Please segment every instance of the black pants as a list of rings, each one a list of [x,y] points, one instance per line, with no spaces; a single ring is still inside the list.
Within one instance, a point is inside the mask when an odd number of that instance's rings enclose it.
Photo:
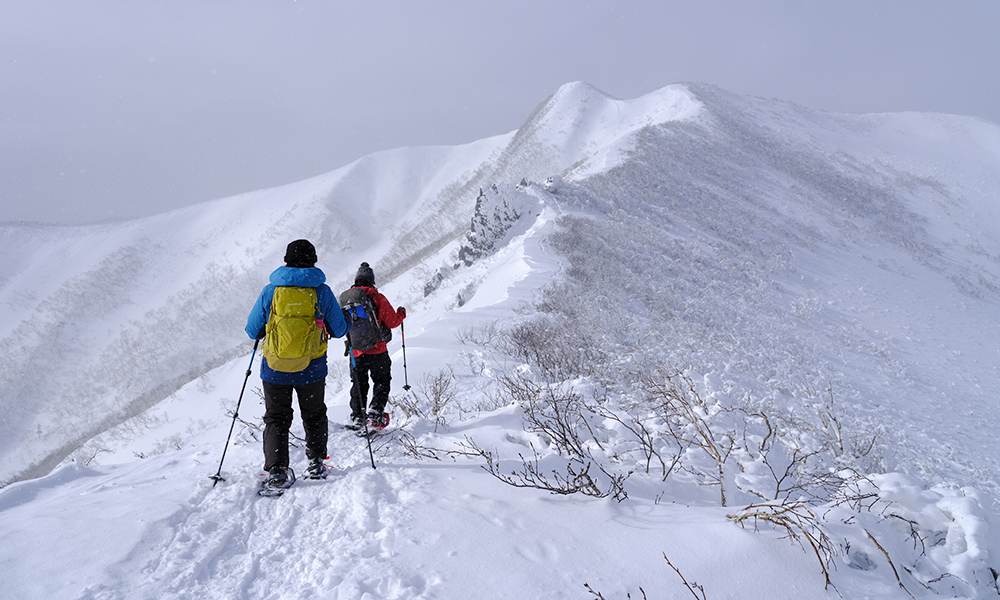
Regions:
[[[327,458],[328,425],[327,410],[325,403],[325,379],[313,383],[298,385],[283,385],[262,381],[265,404],[265,426],[263,446],[264,454],[264,467],[266,471],[276,466],[285,467],[289,466],[289,429],[293,421],[292,396],[293,389],[297,395],[305,433],[307,459]]]
[[[367,412],[381,414],[384,410],[389,398],[391,379],[391,361],[389,354],[385,353],[362,355],[354,359],[355,366],[351,371],[352,383],[350,404],[352,412],[352,418],[364,418],[367,404]],[[372,400],[368,406],[367,398],[369,390],[369,375],[372,383]]]

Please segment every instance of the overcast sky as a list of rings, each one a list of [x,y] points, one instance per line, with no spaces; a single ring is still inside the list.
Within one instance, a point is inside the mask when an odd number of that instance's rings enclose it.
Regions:
[[[1000,124],[1000,1],[941,2],[926,0],[821,2],[805,0],[747,2],[610,0],[605,2],[517,0],[499,2],[453,1],[186,0],[164,1],[0,0],[0,221],[27,220],[54,223],[81,223],[143,216],[210,199],[291,182],[336,169],[372,152],[405,146],[460,144],[517,129],[538,104],[565,82],[583,80],[617,98],[634,98],[674,82],[697,81],[715,84],[735,92],[789,100],[814,108],[845,112],[930,111],[974,115]]]

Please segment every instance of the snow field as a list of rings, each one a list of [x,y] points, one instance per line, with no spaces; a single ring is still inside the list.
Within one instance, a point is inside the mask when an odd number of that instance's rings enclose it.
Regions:
[[[607,597],[684,597],[688,592],[663,555],[711,598],[983,598],[995,595],[997,460],[995,446],[997,304],[1000,291],[994,197],[1000,178],[997,128],[955,117],[827,115],[778,102],[741,98],[707,86],[675,86],[637,101],[615,101],[582,84],[571,84],[541,106],[518,132],[462,147],[389,151],[316,179],[96,231],[67,231],[65,247],[49,233],[12,236],[43,242],[1,274],[0,297],[18,334],[0,340],[23,364],[0,373],[5,392],[1,479],[26,470],[41,452],[64,464],[47,476],[12,483],[0,491],[0,565],[11,574],[9,592],[20,598],[587,598],[584,582]],[[407,306],[405,377],[398,329],[394,341],[393,429],[374,442],[378,469],[372,471],[364,441],[334,426],[347,418],[347,363],[331,343],[329,389],[332,479],[320,482],[301,480],[280,500],[255,496],[260,459],[257,356],[219,486],[211,486],[251,350],[241,331],[244,314],[290,239],[314,237],[332,288],[347,285],[361,259],[375,264],[380,286],[395,306]],[[683,467],[665,481],[644,471],[641,447],[624,425],[634,416],[671,452],[666,421],[640,412],[636,371],[657,365],[685,374],[705,401],[698,413],[723,444],[741,424],[732,408],[772,411],[785,445],[770,457],[783,469],[794,451],[820,448],[835,431],[816,415],[837,416],[848,445],[875,437],[872,454],[823,455],[823,467],[861,473],[823,503],[788,495],[784,505],[759,498],[770,475],[762,459],[763,421],[753,419],[721,474],[730,502],[722,508],[707,456],[682,448]],[[500,393],[501,378],[515,373],[558,393],[607,394],[604,408],[625,421],[593,418],[585,451],[614,473],[634,472],[623,484],[629,499],[564,496],[508,486],[482,470],[483,458],[461,453],[472,441],[493,454],[503,475],[536,458],[540,473],[566,472],[567,453],[545,432],[525,430],[525,410]],[[551,324],[562,357],[601,357],[591,371],[547,382],[544,367],[489,339],[534,322]],[[762,518],[732,523],[752,503],[813,513],[830,543],[830,590],[814,553]],[[523,217],[499,226],[490,250],[467,266],[458,259],[480,188],[492,207],[481,223],[514,207]],[[41,381],[25,377],[46,354],[36,339],[61,332],[64,322],[80,323],[54,358],[61,372]],[[435,381],[450,385],[447,406],[431,413]],[[292,467],[304,469],[303,449],[296,447]],[[940,148],[964,167],[952,171]],[[124,291],[106,296],[108,281]]]

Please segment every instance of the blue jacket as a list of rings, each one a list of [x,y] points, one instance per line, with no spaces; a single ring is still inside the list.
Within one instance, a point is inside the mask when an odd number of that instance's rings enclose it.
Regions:
[[[270,312],[275,288],[281,286],[312,287],[316,289],[318,307],[329,332],[335,337],[340,338],[347,334],[351,326],[345,318],[335,295],[325,283],[326,279],[325,274],[318,268],[296,268],[281,266],[270,275],[270,284],[264,287],[249,315],[245,331],[251,339],[263,339],[266,325]],[[279,372],[269,368],[266,359],[262,359],[261,379],[270,383],[292,385],[312,383],[327,378],[327,359],[325,355],[312,361],[306,369],[292,373]]]

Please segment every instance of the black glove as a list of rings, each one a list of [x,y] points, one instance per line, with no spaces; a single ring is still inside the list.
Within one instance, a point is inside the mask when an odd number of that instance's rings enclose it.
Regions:
[[[397,309],[397,313],[401,318],[405,319],[406,315],[406,310],[404,307],[400,307]]]
[[[345,357],[349,356],[351,347],[349,342],[346,338],[345,341],[345,351],[344,355]]]

